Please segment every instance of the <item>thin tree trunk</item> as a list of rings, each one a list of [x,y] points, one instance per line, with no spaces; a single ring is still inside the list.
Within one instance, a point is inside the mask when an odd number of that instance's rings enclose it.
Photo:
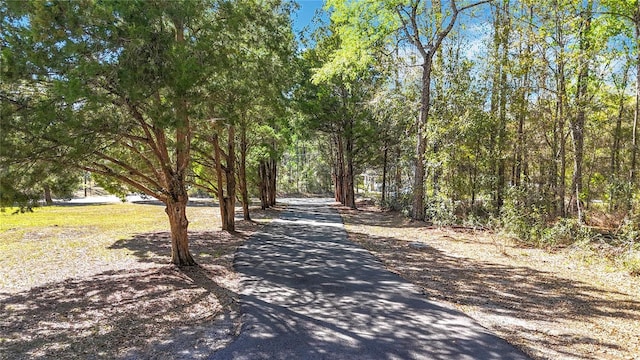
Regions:
[[[499,41],[501,50],[500,69],[499,100],[498,116],[499,120],[497,143],[498,150],[497,179],[497,183],[495,203],[495,208],[498,213],[504,204],[504,192],[506,185],[506,166],[504,156],[505,156],[507,136],[507,94],[508,87],[507,80],[507,75],[509,48],[510,25],[509,0],[503,0],[502,5],[502,9],[498,12],[501,13],[500,18]]]
[[[395,186],[396,198],[399,198],[402,186],[402,174],[401,153],[401,149],[399,145],[396,145],[396,152],[395,173]]]
[[[276,159],[272,158],[271,157],[270,162],[271,166],[270,167],[271,173],[270,171],[270,176],[269,199],[269,203],[272,207],[276,205],[277,190],[277,163]]]
[[[525,122],[528,116],[528,108],[530,88],[530,74],[531,70],[529,64],[531,64],[532,50],[533,45],[528,37],[525,51],[524,60],[526,62],[525,71],[523,75],[523,84],[522,89],[519,90],[519,109],[518,114],[517,143],[515,151],[516,152],[515,156],[513,178],[513,184],[519,187],[522,183],[522,177],[524,172],[525,154],[525,137],[524,128]],[[533,34],[533,7],[532,4],[529,8],[529,31]]]
[[[628,68],[626,68],[623,73],[623,78],[620,87],[618,113],[616,117],[616,125],[613,134],[610,162],[610,184],[618,179],[620,168],[620,161],[619,157],[622,134],[622,125],[625,107],[625,92],[628,82]],[[614,198],[615,196],[614,188],[612,186],[609,195],[609,210],[610,212],[616,209],[617,205]]]
[[[433,168],[432,188],[433,186],[433,196],[434,198],[438,197],[440,188],[439,183],[440,185],[440,180],[442,173],[442,166],[439,164]],[[440,140],[436,140],[434,143],[433,148],[433,154],[436,159],[440,150]]]
[[[345,178],[344,151],[344,147],[342,143],[342,139],[336,134],[336,151],[337,149],[336,158],[336,200],[342,204],[345,204],[346,200],[345,187]]]
[[[559,122],[560,124],[560,111],[561,103],[559,94],[556,99],[556,103],[553,112],[553,133],[551,147],[552,154],[548,173],[550,188],[553,195],[553,210],[552,217],[555,217],[559,212],[561,208],[557,205],[560,203],[559,198],[559,178],[558,173],[559,169],[560,143]],[[541,171],[544,168],[540,167]]]
[[[558,176],[559,182],[560,182],[558,190],[560,216],[565,218],[566,214],[565,202],[566,194],[566,139],[564,130],[565,126],[564,111],[564,100],[566,94],[564,72],[561,75],[561,92],[559,96],[559,115],[558,126],[560,146],[559,152],[560,162],[560,172]]]
[[[573,148],[574,152],[574,170],[572,180],[572,187],[571,204],[573,212],[577,215],[578,223],[584,223],[584,213],[581,202],[581,195],[583,191],[582,170],[584,152],[584,132],[586,120],[586,110],[588,94],[588,82],[589,70],[588,53],[590,46],[589,36],[591,24],[592,2],[587,2],[586,16],[583,27],[580,32],[579,46],[582,59],[577,81],[577,90],[576,95],[577,113],[575,119],[570,122]]]
[[[246,222],[251,220],[249,209],[249,200],[246,173],[247,142],[247,134],[246,123],[243,114],[243,121],[241,125],[240,146],[240,161],[238,169],[238,184],[241,195],[243,212],[243,218]]]
[[[353,209],[357,208],[356,207],[355,202],[354,179],[354,168],[353,164],[354,160],[353,158],[354,152],[353,125],[353,120],[349,120],[347,123],[347,128],[345,133],[346,139],[346,150],[345,155],[346,159],[345,186],[345,205]]]
[[[382,204],[385,204],[386,200],[386,194],[387,172],[387,161],[388,149],[388,145],[385,143],[383,154],[383,168],[382,185],[381,200]]]
[[[638,148],[637,139],[637,131],[640,114],[640,0],[636,4],[636,10],[634,15],[635,25],[635,38],[637,55],[636,64],[636,89],[635,102],[634,117],[632,129],[632,151],[631,158],[629,182],[632,189],[635,187],[636,177],[637,153]],[[631,208],[631,199],[629,199],[629,208]]]
[[[558,134],[559,150],[555,158],[559,157],[560,165],[559,174],[556,175],[559,183],[556,189],[557,204],[556,207],[562,217],[566,216],[565,202],[566,182],[566,141],[564,132],[565,122],[565,109],[566,89],[564,43],[563,25],[558,15],[556,15],[556,35],[560,49],[557,62],[558,63],[557,76],[558,89],[557,100],[557,126],[555,130]],[[558,5],[556,0],[556,9],[558,9]]]
[[[261,207],[264,210],[269,207],[267,193],[267,176],[266,161],[262,159],[259,164],[259,191],[260,195]]]
[[[230,232],[235,231],[235,213],[236,191],[235,166],[235,125],[230,125],[228,129],[227,160],[225,171],[227,190],[227,195],[225,199],[226,205],[226,230]]]
[[[228,222],[229,203],[226,199],[224,190],[225,186],[225,172],[222,165],[221,158],[222,158],[218,134],[217,133],[213,135],[214,157],[216,165],[217,185],[217,193],[219,206],[220,210],[221,226],[222,230],[227,231],[233,231]]]

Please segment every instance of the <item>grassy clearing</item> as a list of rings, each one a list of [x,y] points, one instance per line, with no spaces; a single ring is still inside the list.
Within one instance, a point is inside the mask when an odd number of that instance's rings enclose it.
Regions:
[[[86,276],[89,268],[98,271],[110,270],[109,264],[124,262],[132,266],[139,260],[134,252],[124,247],[113,247],[115,242],[141,234],[167,231],[169,226],[163,205],[117,204],[66,206],[57,206],[38,208],[33,213],[15,214],[9,211],[0,214],[0,251],[3,255],[0,259],[0,269],[13,269],[0,278],[0,292],[22,290],[50,281],[59,281],[67,277]],[[219,229],[220,223],[216,208],[209,206],[192,206],[187,209],[187,214],[190,220],[190,231],[215,231]]]

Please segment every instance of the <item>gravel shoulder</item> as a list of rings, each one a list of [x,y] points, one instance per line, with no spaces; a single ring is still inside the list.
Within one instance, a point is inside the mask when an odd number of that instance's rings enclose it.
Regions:
[[[422,223],[410,222],[398,213],[384,212],[374,207],[365,205],[359,210],[339,209],[351,240],[363,246],[382,261],[387,268],[424,289],[426,296],[431,299],[444,301],[469,315],[481,324],[537,359],[640,359],[640,279],[608,268],[606,262],[593,260],[575,249],[568,248],[552,251],[524,247],[490,232],[467,229],[438,228]]]

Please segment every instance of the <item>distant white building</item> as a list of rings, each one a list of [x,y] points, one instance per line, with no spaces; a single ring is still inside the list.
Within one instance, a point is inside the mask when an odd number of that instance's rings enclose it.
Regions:
[[[364,190],[371,192],[380,192],[382,186],[380,178],[382,176],[376,171],[371,169],[367,169],[361,176],[363,177]]]

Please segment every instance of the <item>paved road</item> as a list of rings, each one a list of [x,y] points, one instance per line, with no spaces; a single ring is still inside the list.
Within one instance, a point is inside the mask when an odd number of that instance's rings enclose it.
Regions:
[[[236,267],[243,279],[241,301],[244,322],[240,336],[225,349],[213,354],[212,359],[528,359],[526,355],[486,330],[461,313],[426,299],[419,289],[387,270],[368,252],[348,241],[339,215],[327,206],[328,201],[313,200],[291,200],[282,216],[253,237],[240,249],[236,259]]]

